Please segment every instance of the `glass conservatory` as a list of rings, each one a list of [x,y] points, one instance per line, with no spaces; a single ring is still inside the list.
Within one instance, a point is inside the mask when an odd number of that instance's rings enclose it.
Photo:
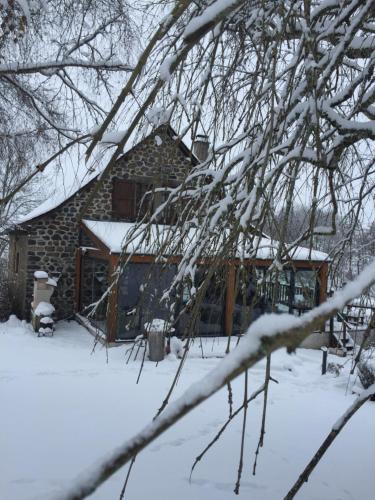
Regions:
[[[155,265],[155,254],[146,248],[137,248],[122,271],[116,283],[113,282],[123,243],[127,233],[131,229],[132,223],[93,221],[82,221],[82,243],[77,252],[77,291],[76,296],[77,312],[85,316],[96,306],[95,313],[90,321],[105,334],[109,342],[132,340],[144,331],[144,324],[158,318],[174,322],[175,334],[182,335],[189,321],[189,313],[181,313],[189,299],[189,290],[183,290],[174,298],[173,314],[167,302],[159,300],[174,278],[179,260],[178,256],[169,257],[167,265]],[[308,249],[299,247],[292,260],[277,272],[269,270],[273,260],[270,254],[263,254],[254,259],[245,260],[246,271],[245,278],[239,279],[239,259],[227,260],[211,279],[201,299],[198,316],[194,324],[194,333],[198,336],[238,335],[244,332],[250,323],[266,312],[288,313],[300,315],[326,299],[328,265],[327,254],[313,250],[310,257]],[[204,263],[198,268],[195,286],[199,286],[206,269]],[[112,283],[105,299],[97,306],[97,302]],[[269,241],[266,245],[271,248]]]

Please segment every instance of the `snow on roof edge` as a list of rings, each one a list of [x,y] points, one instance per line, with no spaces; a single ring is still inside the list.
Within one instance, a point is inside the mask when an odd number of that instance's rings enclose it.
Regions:
[[[39,205],[26,215],[15,221],[15,225],[19,225],[23,224],[43,215],[45,215],[52,211],[71,199],[73,196],[86,186],[100,174],[100,172],[95,172],[95,174],[87,178],[85,182],[79,184],[74,187],[73,186],[66,192],[58,194],[49,198]]]
[[[122,250],[124,241],[129,233],[137,223],[93,220],[84,219],[82,222],[87,228],[92,233],[108,248],[110,253],[119,254]],[[309,259],[310,249],[298,246],[291,251],[291,260],[296,261],[317,261],[322,262],[329,261],[329,255],[323,252],[311,249],[311,257]],[[244,257],[247,258],[255,258],[261,260],[275,259],[275,255],[274,251],[277,247],[278,241],[262,237],[256,257]],[[146,246],[143,242],[140,246],[140,237],[137,237],[135,241],[129,247],[129,253],[133,253],[136,255],[155,255],[157,251],[157,244],[153,247],[149,244]],[[158,237],[162,236],[163,230],[171,227],[164,225],[158,225],[156,231]],[[194,237],[192,232],[190,238],[190,244]]]

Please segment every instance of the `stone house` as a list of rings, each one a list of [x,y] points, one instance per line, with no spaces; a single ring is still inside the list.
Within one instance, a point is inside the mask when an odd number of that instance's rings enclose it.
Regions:
[[[85,236],[80,228],[80,218],[102,221],[135,220],[137,204],[145,191],[151,186],[174,186],[185,178],[195,160],[189,149],[180,141],[174,141],[174,132],[170,127],[162,126],[149,135],[116,161],[110,172],[87,206],[87,202],[98,184],[98,174],[90,179],[75,192],[51,205],[49,200],[25,217],[9,231],[10,242],[9,257],[12,309],[18,317],[29,319],[33,288],[34,272],[42,269],[58,279],[58,286],[52,300],[56,310],[56,319],[71,318],[76,309],[76,252]]]
[[[123,245],[144,207],[141,202],[150,188],[172,187],[183,181],[190,170],[207,152],[208,144],[205,138],[198,138],[193,146],[194,154],[176,136],[170,126],[160,126],[117,160],[101,183],[98,179],[98,174],[94,174],[69,196],[45,203],[32,212],[10,230],[9,263],[13,312],[21,318],[29,319],[35,271],[44,270],[58,282],[52,301],[56,319],[83,318],[89,307],[99,299],[112,283]],[[129,264],[123,270],[108,296],[96,312],[94,323],[110,343],[132,339],[138,335],[146,322],[156,318],[166,319],[166,312],[157,299],[173,277],[180,256],[170,255],[167,269],[161,270],[155,262],[155,249],[149,244],[126,250],[132,255]],[[298,247],[290,264],[279,274],[277,286],[277,310],[300,313],[325,299],[327,280],[327,254]],[[202,303],[196,333],[200,335],[216,335],[240,333],[245,313],[235,285],[236,260],[226,263],[223,270],[225,287],[211,283]],[[266,275],[266,271],[273,261],[273,248],[278,245],[265,236],[265,243],[255,258],[247,260],[254,280]],[[260,293],[259,310],[265,311],[268,298],[275,296],[275,284],[266,280]],[[159,220],[154,229],[159,233],[173,228],[173,220]],[[154,197],[150,209],[154,210],[163,199],[163,191]],[[146,279],[150,286],[149,293],[141,295],[140,289]],[[177,334],[182,333],[183,317],[176,326]],[[183,292],[179,308],[185,299]],[[153,276],[147,274],[152,266]]]

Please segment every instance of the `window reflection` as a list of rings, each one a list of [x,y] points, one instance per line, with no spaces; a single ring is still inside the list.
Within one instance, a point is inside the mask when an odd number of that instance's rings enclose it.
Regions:
[[[80,293],[81,313],[89,318],[91,323],[105,332],[107,324],[106,320],[107,314],[107,298],[103,299],[96,308],[93,316],[89,316],[89,313],[92,312],[94,306],[102,297],[108,288],[108,262],[104,260],[84,256],[82,260],[81,269],[81,282]]]
[[[224,332],[224,315],[225,307],[226,285],[226,269],[224,265],[223,269],[217,270],[215,271],[210,279],[199,309],[199,320],[197,326],[197,335],[222,335]],[[199,287],[205,279],[209,279],[206,277],[207,267],[200,266],[198,269],[196,279],[196,286]]]
[[[307,310],[312,309],[317,303],[317,278],[315,270],[303,270],[297,269],[295,273],[295,280],[293,298],[293,308],[295,313],[300,314]]]
[[[242,267],[237,274],[237,282],[235,294],[235,298],[232,334],[237,335],[245,332],[250,323],[254,321],[263,314],[272,310],[270,298],[266,294],[266,288],[263,283],[264,271],[262,268],[256,268],[252,266]]]
[[[130,339],[142,333],[144,329],[144,324],[151,321],[156,318],[165,320],[169,320],[169,307],[165,302],[161,304],[161,299],[164,291],[170,286],[176,271],[176,266],[172,265],[164,266],[156,264],[140,263],[131,263],[125,267],[119,280],[118,291],[118,339]]]
[[[271,309],[275,312],[281,313],[290,311],[291,297],[291,290],[293,285],[292,272],[290,269],[283,269],[276,272],[276,271],[269,273],[265,273],[264,283],[260,285],[262,288],[262,292],[267,298],[271,304]]]
[[[170,306],[160,301],[164,291],[169,288],[175,275],[177,266],[173,265],[166,266],[146,263],[130,263],[125,268],[119,281],[118,290],[118,339],[131,339],[143,332],[144,324],[158,318],[170,321],[178,320],[175,329],[177,335],[184,335],[188,326],[190,335],[194,324],[194,335],[203,336],[217,336],[225,334],[225,320],[228,266],[224,265],[214,272],[204,293],[198,309],[189,305],[190,310],[184,310],[191,298],[190,286],[184,286],[170,302],[176,302],[173,318]],[[288,313],[299,315],[312,308],[317,304],[318,291],[316,270],[286,268],[270,272],[264,267],[249,265],[236,270],[236,280],[234,296],[232,334],[237,335],[245,332],[249,325],[265,312]],[[207,278],[208,267],[202,265],[197,268],[194,286],[197,291]]]

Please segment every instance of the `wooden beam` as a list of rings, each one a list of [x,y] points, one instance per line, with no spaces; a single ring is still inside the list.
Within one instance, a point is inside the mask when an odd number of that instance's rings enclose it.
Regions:
[[[92,232],[82,221],[79,226],[89,239],[94,242],[97,247],[104,253],[109,253],[110,249]]]
[[[271,259],[244,259],[242,260],[234,258],[230,259],[223,259],[221,263],[238,265],[242,262],[247,265],[261,267],[269,267],[274,261]],[[323,265],[329,265],[325,262],[319,261],[296,261],[290,261],[286,267],[286,268],[293,267],[307,269],[320,269]],[[155,262],[156,255],[144,254],[135,254],[130,257],[130,262],[136,262],[140,263],[144,262],[151,263]],[[166,263],[174,263],[178,264],[181,260],[181,256],[165,256]],[[198,260],[198,265],[208,265],[212,262],[209,258]],[[128,258],[129,254],[124,256],[124,259]],[[164,262],[160,262],[162,265]]]
[[[328,278],[328,263],[324,262],[321,266],[318,271],[319,293],[319,304],[320,304],[327,300],[328,290],[327,292]],[[321,331],[324,332],[326,331],[326,325],[324,324],[323,323]],[[331,339],[331,334],[329,338],[330,338],[329,343],[331,347],[331,345],[332,340]],[[333,322],[332,317],[330,321],[330,327]]]
[[[82,257],[80,248],[77,248],[75,254],[75,297],[74,304],[75,312],[79,312],[81,308],[81,271]]]
[[[319,280],[319,304],[327,300],[327,296],[328,274],[328,263],[324,262],[321,266],[318,272]]]
[[[232,262],[228,265],[227,280],[226,300],[225,305],[225,333],[228,337],[232,334],[233,324],[233,317],[235,298],[235,266]]]
[[[109,260],[108,279],[109,286],[113,285],[110,292],[108,297],[107,316],[107,343],[115,342],[117,335],[118,303],[118,286],[115,282],[116,278],[114,274],[117,264],[118,257],[114,255],[111,255]]]
[[[98,249],[93,249],[81,248],[81,254],[90,258],[98,259],[103,260],[107,260],[109,261],[111,257],[109,253],[106,253]]]
[[[130,262],[137,263],[154,263],[155,261],[155,255],[142,255],[136,254],[138,255],[132,255],[130,259]],[[173,264],[177,264],[181,261],[181,257],[179,256],[171,256],[167,258],[166,259],[166,263]],[[125,261],[128,257],[128,255],[126,255],[127,256],[123,256]],[[158,262],[158,264],[165,264],[165,262]]]

